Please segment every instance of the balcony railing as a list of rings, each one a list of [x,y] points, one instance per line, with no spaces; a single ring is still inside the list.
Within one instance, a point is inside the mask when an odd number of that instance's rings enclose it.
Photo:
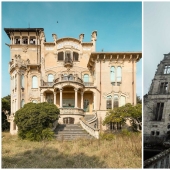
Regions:
[[[60,113],[61,115],[65,115],[69,114],[70,116],[70,114],[77,115],[84,115],[84,110],[79,108],[60,108]]]
[[[94,83],[92,82],[84,82],[84,85],[87,86],[94,86]]]
[[[50,87],[52,87],[55,83],[64,82],[69,82],[67,81],[72,82],[74,82],[83,84],[83,82],[81,78],[74,76],[60,76],[60,77],[54,80],[54,82],[46,82],[42,80],[41,81],[41,86]]]

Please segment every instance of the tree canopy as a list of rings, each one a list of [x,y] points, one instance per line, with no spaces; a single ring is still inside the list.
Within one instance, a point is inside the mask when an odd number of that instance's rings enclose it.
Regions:
[[[59,111],[59,110],[54,104],[50,104],[45,102],[43,103],[37,103],[39,104],[33,103],[28,103],[24,105],[24,107],[20,109],[15,113],[15,117],[14,122],[17,124],[18,128],[19,136],[23,139],[27,139],[39,141],[43,139],[44,130],[47,131],[49,131],[46,129],[52,128],[52,124],[58,119]]]
[[[131,122],[131,124],[134,130],[137,131],[141,131],[142,127],[142,106],[141,104],[137,104],[136,106],[131,105],[133,104],[128,103],[127,104],[121,107],[116,108],[112,110],[109,110],[109,111],[106,116],[103,122],[103,125],[108,124],[112,122],[123,122],[125,123],[128,118]]]
[[[10,126],[10,124],[7,120],[7,117],[5,113],[6,113],[6,110],[9,114],[10,112],[11,108],[10,110],[11,102],[11,96],[9,95],[7,96],[6,96],[1,99],[1,102],[2,106],[1,104],[2,118],[1,116],[2,120],[2,131],[6,131],[9,130]]]

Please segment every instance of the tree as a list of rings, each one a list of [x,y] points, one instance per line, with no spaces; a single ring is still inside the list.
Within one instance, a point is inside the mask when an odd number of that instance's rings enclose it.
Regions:
[[[10,95],[6,96],[1,99],[2,106],[1,104],[2,109],[1,107],[2,111],[1,109],[2,113],[2,131],[6,131],[9,130],[10,126],[10,124],[7,120],[6,112],[7,114],[7,112],[10,113],[11,99]]]
[[[124,123],[128,120],[130,120],[132,126],[135,131],[137,131],[141,132],[142,130],[142,106],[141,104],[137,104],[136,106],[131,105],[133,104],[128,103],[127,104],[121,107],[116,108],[112,110],[109,110],[109,111],[106,116],[103,122],[103,125],[110,124],[108,123],[115,122],[120,122]]]
[[[141,100],[140,96],[136,95],[136,98],[137,104],[142,104],[142,98]]]
[[[58,119],[59,111],[59,110],[54,104],[50,104],[45,102],[43,103],[37,103],[39,104],[33,103],[29,103],[25,104],[23,108],[19,109],[15,114],[15,117],[14,122],[17,124],[18,128],[18,135],[23,139],[28,139],[34,141],[38,141],[43,140],[46,135],[49,140],[53,134],[52,130],[48,129],[51,128],[52,128],[52,123]]]

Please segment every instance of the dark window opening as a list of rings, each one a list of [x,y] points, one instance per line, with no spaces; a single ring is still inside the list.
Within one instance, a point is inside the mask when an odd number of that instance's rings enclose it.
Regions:
[[[15,39],[15,44],[20,44],[20,39],[18,38]]]
[[[161,82],[160,89],[160,93],[163,94],[167,93],[168,89],[168,82],[163,82],[162,84]]]
[[[113,107],[115,108],[119,107],[119,105],[118,96],[116,95],[114,96],[114,100]]]
[[[170,124],[166,127],[169,129],[170,129]]]
[[[71,57],[71,53],[67,51],[66,53],[65,51],[65,62],[68,63],[72,63]]]
[[[30,44],[35,44],[36,39],[32,38],[30,40]]]
[[[110,122],[110,130],[118,130],[122,128],[122,123],[120,122]]]
[[[78,61],[79,54],[75,52],[73,52],[73,61]]]
[[[63,61],[63,52],[59,52],[58,55],[58,61]]]
[[[155,117],[155,121],[161,121],[163,112],[164,104],[165,103],[157,103],[156,112]]]
[[[63,118],[63,123],[66,124],[74,124],[74,118],[70,117],[65,117],[67,118]]]
[[[112,109],[112,100],[111,99],[107,99],[106,104],[106,109]]]
[[[160,132],[158,131],[156,131],[156,135],[159,136]]]
[[[151,135],[155,136],[153,135],[155,135],[155,131],[151,131]]]
[[[22,40],[23,44],[28,44],[28,39],[27,38],[23,38]]]

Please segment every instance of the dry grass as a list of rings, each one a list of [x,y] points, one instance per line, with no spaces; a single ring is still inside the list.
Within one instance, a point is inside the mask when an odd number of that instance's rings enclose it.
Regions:
[[[142,168],[142,158],[141,154],[142,146],[142,140],[141,135],[131,135],[130,137],[117,135],[115,139],[111,141],[99,140],[79,140],[68,142],[60,142],[55,140],[48,142],[31,142],[24,140],[19,140],[16,136],[12,136],[8,133],[2,133],[3,136],[2,141],[2,168]]]

